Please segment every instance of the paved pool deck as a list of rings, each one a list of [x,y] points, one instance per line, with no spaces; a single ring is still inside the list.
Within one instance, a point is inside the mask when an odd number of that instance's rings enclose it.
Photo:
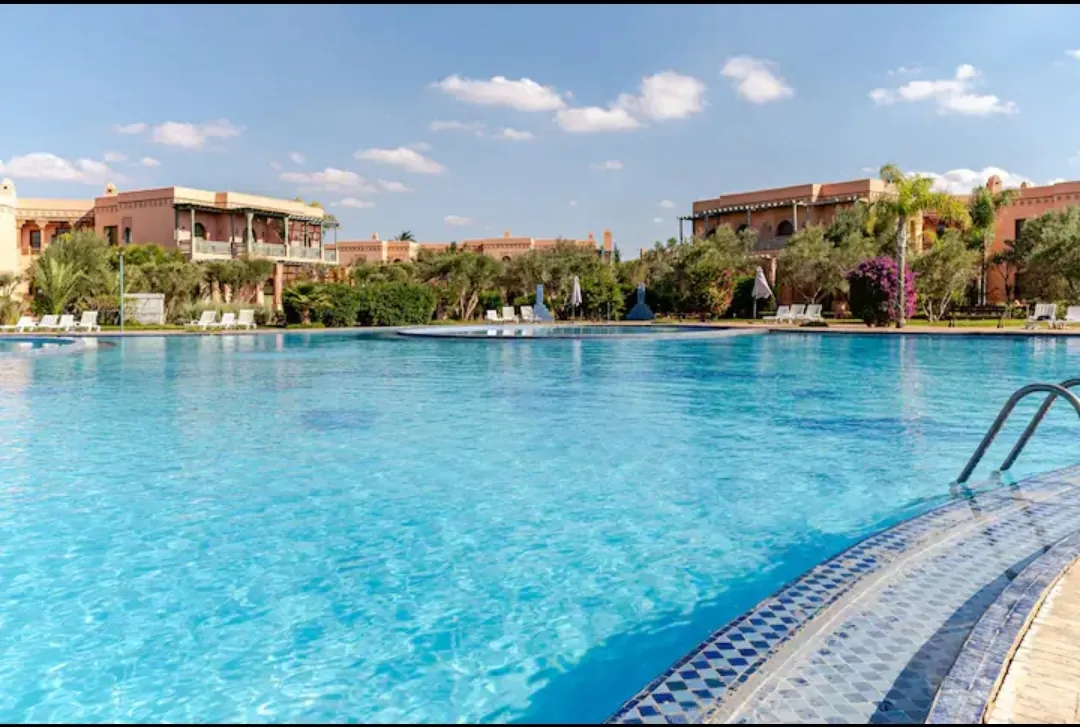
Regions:
[[[840,724],[975,723],[983,721],[1023,629],[1063,572],[1080,554],[1080,467],[1073,467],[976,494],[966,490],[946,504],[868,538],[802,576],[715,633],[625,703],[608,721],[620,724],[739,723],[836,723]]]

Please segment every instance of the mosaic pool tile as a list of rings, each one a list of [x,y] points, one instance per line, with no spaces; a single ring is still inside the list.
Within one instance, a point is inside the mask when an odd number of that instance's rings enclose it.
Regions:
[[[1080,506],[1074,492],[1080,485],[1080,468],[1071,468],[949,503],[864,540],[829,561],[814,568],[720,630],[632,698],[608,721],[613,723],[766,722],[889,723],[923,721],[937,691],[977,621],[1022,569],[1058,540],[1077,529]],[[822,624],[820,633],[809,627]]]

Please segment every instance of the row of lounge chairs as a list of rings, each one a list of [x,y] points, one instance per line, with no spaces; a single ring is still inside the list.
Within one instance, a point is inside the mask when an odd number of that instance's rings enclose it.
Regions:
[[[1056,318],[1056,303],[1037,303],[1032,315],[1027,317],[1025,323],[1025,329],[1036,329],[1040,323],[1044,323],[1050,328],[1065,329],[1070,325],[1080,323],[1080,306],[1069,306],[1063,319]]]
[[[785,305],[779,306],[775,314],[771,316],[765,316],[763,320],[779,323],[790,323],[819,322],[823,320],[822,313],[822,305],[818,304],[796,304],[791,306]]]
[[[97,322],[98,311],[87,311],[82,314],[80,321],[76,322],[73,315],[69,314],[57,315],[43,315],[39,322],[30,316],[21,316],[17,323],[12,325],[0,325],[0,331],[14,331],[20,333],[39,331],[55,331],[60,332],[83,331],[89,332],[101,330]]]
[[[535,322],[534,312],[532,306],[524,305],[520,307],[520,316],[517,315],[513,306],[503,306],[501,317],[498,311],[492,309],[486,310],[485,321],[494,323]]]
[[[253,309],[242,309],[238,315],[231,312],[224,313],[220,321],[217,320],[217,311],[211,310],[203,311],[199,319],[191,322],[187,325],[204,330],[215,329],[228,330],[236,328],[241,328],[252,330],[256,328]]]

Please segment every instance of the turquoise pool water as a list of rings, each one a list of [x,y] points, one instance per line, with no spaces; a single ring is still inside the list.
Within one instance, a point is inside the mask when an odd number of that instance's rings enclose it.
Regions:
[[[37,352],[53,352],[76,343],[74,339],[69,339],[45,337],[28,337],[0,336],[0,356],[12,356]]]
[[[0,360],[0,720],[20,722],[69,721],[598,721],[713,630],[792,577],[870,531],[940,501],[1006,396],[1024,382],[1074,376],[1080,362],[1080,339],[853,336],[797,333],[701,340],[556,340],[534,345],[338,334],[140,338],[70,356]],[[1016,475],[1075,463],[1080,423],[1057,406],[1016,467]],[[1005,435],[979,474],[1001,461],[1012,442]]]

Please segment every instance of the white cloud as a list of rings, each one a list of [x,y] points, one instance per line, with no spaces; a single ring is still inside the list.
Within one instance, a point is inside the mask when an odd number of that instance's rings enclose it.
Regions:
[[[234,125],[225,118],[200,124],[176,122],[169,121],[153,127],[152,140],[156,143],[188,149],[203,149],[208,138],[232,138],[240,135],[245,131],[246,127]]]
[[[115,125],[113,128],[115,133],[126,135],[132,135],[144,133],[148,128],[148,124],[140,122],[123,125]]]
[[[667,209],[672,209],[676,207],[675,203],[669,200],[662,200],[658,206]]]
[[[370,149],[357,151],[354,156],[357,160],[368,161],[400,167],[410,172],[424,174],[441,174],[447,170],[443,165],[433,160],[423,156],[417,151],[404,147],[393,149]]]
[[[402,193],[412,191],[404,184],[397,181],[391,181],[379,179],[378,182],[382,189],[388,192],[397,192]]]
[[[302,165],[305,161],[305,157],[302,153],[296,152],[290,152],[289,157],[294,163],[298,165]]]
[[[877,106],[885,106],[900,102],[916,102],[930,100],[936,101],[939,114],[959,113],[967,115],[986,116],[992,114],[1011,114],[1017,111],[1015,104],[1011,101],[1005,102],[995,95],[982,95],[971,92],[980,74],[978,70],[969,64],[961,64],[957,69],[953,78],[937,80],[913,80],[895,89],[877,88],[870,91],[868,96]]]
[[[615,131],[635,129],[641,125],[639,121],[631,116],[625,108],[616,105],[608,109],[593,106],[589,107],[566,109],[559,111],[556,115],[555,120],[562,129],[571,133],[591,133],[607,131]]]
[[[327,168],[320,172],[286,172],[279,174],[279,179],[286,182],[307,187],[319,188],[331,191],[346,191],[375,192],[376,188],[360,175],[354,172],[333,168]]]
[[[578,204],[577,200],[570,200],[569,205],[572,206],[577,206]]]
[[[1065,50],[1066,54],[1073,58],[1073,59],[1080,60],[1080,48],[1075,50]]]
[[[795,91],[781,78],[775,75],[771,69],[775,64],[769,61],[746,56],[738,56],[728,59],[721,71],[722,75],[734,80],[737,93],[753,103],[760,104],[792,97]]]
[[[483,136],[485,131],[485,123],[477,122],[443,121],[437,120],[430,123],[429,128],[432,132],[451,131],[464,131],[472,133],[478,137]],[[417,151],[424,151],[419,149]]]
[[[626,95],[620,96],[620,105],[630,111],[655,120],[679,119],[703,111],[706,104],[704,97],[705,91],[705,84],[696,78],[679,74],[673,71],[665,71],[642,79],[640,87],[640,95],[636,97]]]
[[[334,204],[334,206],[339,206],[360,209],[365,209],[374,207],[375,203],[370,201],[362,200],[350,197],[347,197]]]
[[[534,139],[534,134],[528,131],[518,130],[511,128],[504,128],[498,133],[497,137],[503,139],[517,141],[524,141]]]
[[[470,218],[454,215],[449,215],[444,218],[444,223],[450,226],[455,226],[459,227],[468,226],[475,223]]]
[[[653,220],[654,223],[661,223],[664,221],[663,218],[659,217],[654,217]]]
[[[934,189],[956,195],[965,195],[970,194],[973,188],[984,185],[991,176],[998,176],[1001,180],[1004,188],[1018,188],[1023,182],[1032,185],[1036,184],[1032,179],[1025,176],[1009,172],[997,167],[989,166],[981,170],[961,169],[950,170],[942,174],[930,172],[918,172],[919,176],[929,177],[934,180]],[[1049,184],[1054,182],[1045,182]]]
[[[624,166],[622,162],[618,160],[609,160],[602,163],[596,163],[589,165],[594,169],[609,171],[615,171],[622,170]]]
[[[269,165],[273,170],[280,171],[283,169],[283,165],[280,162],[272,161]]]
[[[150,157],[144,157],[139,162],[140,166],[148,168],[155,168],[160,166],[160,161]]]
[[[890,70],[887,72],[887,76],[909,75],[919,74],[922,70],[917,67],[913,68],[908,68],[901,66],[896,69]]]
[[[71,161],[50,153],[37,152],[11,158],[7,163],[0,162],[0,173],[15,178],[29,179],[45,181],[72,182],[91,184],[100,184],[108,181],[123,182],[125,178],[110,168],[105,162],[87,159],[80,159]]]
[[[431,150],[431,145],[425,142],[421,141],[408,144],[407,148],[414,150],[418,152],[423,152]]]
[[[467,79],[454,74],[438,82],[432,84],[432,86],[460,101],[485,106],[500,106],[526,112],[549,111],[564,108],[566,104],[556,90],[526,78],[515,80],[508,79],[502,76],[496,76],[487,81]]]
[[[113,151],[108,151],[103,156],[104,161],[110,163],[117,163],[125,161],[127,159],[127,155],[121,152]]]

